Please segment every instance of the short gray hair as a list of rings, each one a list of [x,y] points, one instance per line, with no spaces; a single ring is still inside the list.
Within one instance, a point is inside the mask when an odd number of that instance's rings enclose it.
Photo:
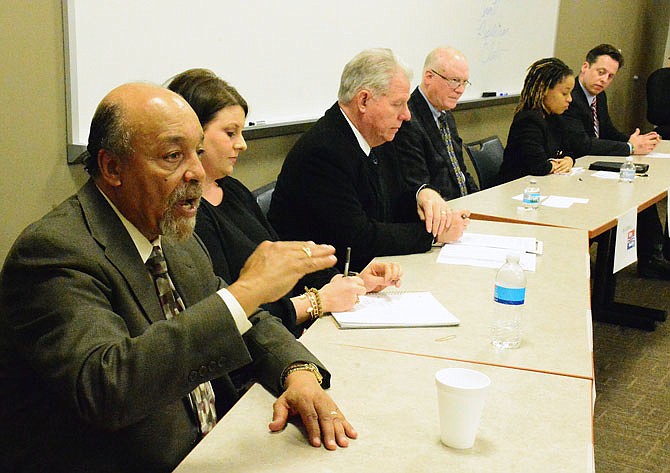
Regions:
[[[376,95],[383,95],[388,92],[390,81],[397,71],[401,70],[410,81],[413,73],[390,49],[382,48],[375,48],[362,51],[346,64],[342,73],[338,95],[338,102],[345,104],[349,103],[360,90],[367,89]]]
[[[97,108],[91,123],[88,145],[87,146],[87,155],[84,161],[84,165],[87,172],[93,177],[98,177],[100,173],[98,165],[98,155],[100,150],[104,149],[122,158],[127,158],[133,154],[133,149],[131,143],[131,132],[130,128],[126,122],[123,112],[119,104],[103,100]]]

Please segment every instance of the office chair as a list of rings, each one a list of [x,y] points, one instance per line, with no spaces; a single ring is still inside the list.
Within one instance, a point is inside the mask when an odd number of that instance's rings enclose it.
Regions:
[[[465,145],[467,152],[471,159],[478,177],[479,185],[481,190],[495,186],[497,183],[497,177],[503,158],[503,147],[499,138],[495,135]]]
[[[251,192],[256,199],[256,200],[264,215],[267,215],[272,197],[273,192],[277,181],[273,181]]]
[[[670,68],[667,67],[656,70],[649,76],[646,87],[647,89],[647,117],[648,121],[657,127],[655,131],[660,134],[663,139],[670,139]]]

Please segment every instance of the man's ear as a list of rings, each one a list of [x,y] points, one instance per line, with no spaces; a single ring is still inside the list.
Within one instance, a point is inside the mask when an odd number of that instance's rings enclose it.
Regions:
[[[365,89],[362,89],[356,94],[354,99],[356,103],[357,108],[361,114],[365,112],[369,104],[369,102],[372,98],[371,92]]]
[[[581,72],[583,73],[587,70],[589,69],[590,65],[587,60],[582,64],[581,68]]]
[[[119,187],[122,185],[121,172],[121,161],[119,157],[112,153],[104,149],[100,149],[98,155],[97,160],[101,178],[106,184],[112,187]]]

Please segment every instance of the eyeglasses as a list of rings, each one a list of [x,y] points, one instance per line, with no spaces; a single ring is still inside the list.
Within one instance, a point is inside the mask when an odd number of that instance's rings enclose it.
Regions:
[[[431,68],[431,72],[435,74],[446,81],[448,86],[453,89],[457,89],[459,86],[463,86],[464,89],[471,85],[470,81],[466,79],[466,80],[455,78],[448,78],[439,73]]]

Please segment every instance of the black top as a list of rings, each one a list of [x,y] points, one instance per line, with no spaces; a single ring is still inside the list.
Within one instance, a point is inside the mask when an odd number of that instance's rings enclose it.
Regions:
[[[416,188],[411,188],[405,183],[399,170],[395,150],[387,143],[373,149],[371,158],[365,155],[337,102],[296,143],[287,156],[279,175],[267,218],[283,240],[311,240],[336,246],[339,269],[343,267],[346,248],[351,247],[351,270],[360,271],[376,256],[417,253],[430,250],[433,236],[425,231],[425,224],[418,219],[415,196]]]
[[[231,177],[226,177],[217,181],[224,194],[222,203],[216,206],[203,199],[198,210],[195,230],[204,243],[212,259],[215,274],[231,283],[238,279],[240,271],[248,258],[263,240],[278,241],[278,236],[263,214],[251,192],[239,181]],[[300,335],[304,326],[296,324],[296,312],[290,299],[291,293],[277,301],[263,306],[264,309],[281,319],[285,326],[295,334]],[[336,270],[324,270],[309,276],[297,284],[294,293],[302,293],[304,285],[313,285],[320,288],[335,274]]]
[[[663,139],[670,139],[670,67],[655,70],[649,77],[647,83],[647,118],[649,122],[657,126],[656,131],[661,135]]]
[[[552,167],[549,159],[560,155],[573,156],[567,148],[564,128],[562,123],[557,115],[546,116],[539,110],[523,110],[515,114],[509,133],[502,163],[498,177],[500,184],[528,175],[545,175],[550,173]]]
[[[455,172],[449,160],[447,148],[431,110],[426,100],[417,87],[411,95],[408,104],[411,114],[411,119],[403,123],[393,142],[398,152],[402,174],[409,185],[415,187],[428,183],[437,190],[445,200],[455,199],[461,196]],[[459,135],[453,115],[450,111],[446,111],[447,123],[452,139],[454,150],[459,166],[465,177],[466,186],[468,193],[479,191],[477,184],[467,170],[463,157],[463,142]]]

